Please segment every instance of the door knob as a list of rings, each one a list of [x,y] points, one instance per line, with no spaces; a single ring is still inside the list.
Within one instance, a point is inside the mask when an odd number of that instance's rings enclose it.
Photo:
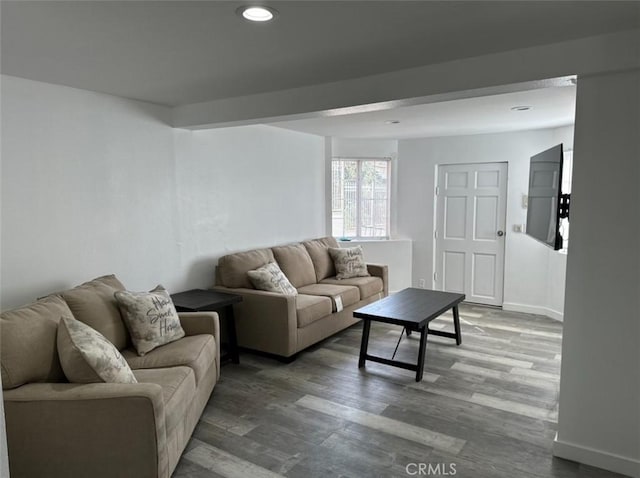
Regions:
[[[498,237],[502,237],[504,234],[505,233],[501,230],[499,230],[498,232],[497,230],[497,235]]]

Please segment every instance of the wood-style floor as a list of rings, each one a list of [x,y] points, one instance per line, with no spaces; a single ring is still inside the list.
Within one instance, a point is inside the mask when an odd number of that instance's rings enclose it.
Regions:
[[[387,477],[432,476],[528,478],[533,477],[615,477],[619,475],[552,457],[551,448],[556,429],[562,326],[549,318],[463,304],[460,309],[464,342],[457,348],[453,340],[430,335],[423,382],[415,383],[413,372],[368,362],[364,370],[357,367],[362,325],[358,324],[304,352],[290,365],[249,353],[241,354],[241,365],[224,365],[220,380],[176,470],[173,478],[236,477]],[[369,353],[390,357],[402,328],[376,323],[372,324]],[[415,363],[419,338],[416,334],[403,338],[396,358]],[[433,322],[431,327],[451,329],[451,317],[449,313]]]

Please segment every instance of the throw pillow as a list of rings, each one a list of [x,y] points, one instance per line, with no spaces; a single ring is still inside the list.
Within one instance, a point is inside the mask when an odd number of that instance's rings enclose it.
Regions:
[[[255,270],[248,271],[247,274],[254,287],[260,290],[281,293],[285,295],[297,295],[298,293],[295,287],[290,283],[276,262],[270,262],[265,265]]]
[[[74,383],[93,383],[97,382],[118,383],[138,383],[128,364],[117,348],[95,329],[75,319],[65,316],[60,319],[57,332],[57,346],[62,368],[68,380]]]
[[[364,261],[363,252],[361,246],[357,246],[352,248],[328,248],[330,254],[334,262],[335,268],[337,273],[336,276],[337,279],[345,279],[359,277],[367,277],[371,275],[368,272],[366,264]]]
[[[162,286],[158,285],[155,289],[149,292],[116,291],[114,295],[120,307],[126,327],[127,326],[138,355],[142,356],[159,346],[169,343],[184,337],[185,333],[181,325],[177,312],[169,294]]]

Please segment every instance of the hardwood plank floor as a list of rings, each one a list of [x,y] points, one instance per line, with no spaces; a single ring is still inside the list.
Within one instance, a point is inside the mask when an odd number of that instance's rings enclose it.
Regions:
[[[561,353],[562,324],[544,317],[462,304],[460,308],[463,342],[458,348],[451,339],[429,336],[424,377],[421,383],[414,382],[414,372],[369,362],[364,370],[357,367],[362,326],[358,324],[301,353],[290,365],[249,353],[242,354],[240,365],[224,365],[221,378],[174,474],[174,478],[257,477],[400,477],[417,476],[418,463],[431,464],[432,475],[480,478],[613,478],[621,475],[552,457],[551,448],[556,429]],[[391,357],[402,328],[374,322],[371,329],[369,353]],[[402,339],[396,359],[415,363],[420,338],[415,334]],[[450,313],[432,322],[435,329],[452,330]]]

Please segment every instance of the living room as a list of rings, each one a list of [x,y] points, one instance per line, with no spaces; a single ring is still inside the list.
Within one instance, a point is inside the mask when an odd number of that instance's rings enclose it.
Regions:
[[[388,46],[379,53],[393,68],[290,84],[273,80],[275,87],[235,94],[198,92],[199,100],[182,102],[186,84],[172,90],[163,83],[135,84],[137,70],[127,69],[129,59],[147,67],[146,75],[162,77],[155,68],[181,54],[161,37],[143,35],[166,27],[166,18],[199,17],[178,2],[113,5],[42,4],[35,2],[2,2],[2,206],[1,309],[5,311],[104,274],[115,273],[130,290],[149,290],[160,282],[171,292],[212,286],[216,261],[225,254],[331,235],[328,162],[335,156],[371,156],[367,146],[396,161],[395,198],[392,191],[391,237],[402,239],[408,253],[394,257],[395,246],[385,249],[364,248],[374,262],[405,264],[389,271],[392,293],[433,276],[433,187],[426,182],[437,164],[454,162],[454,155],[493,157],[492,161],[510,161],[510,175],[526,176],[528,157],[558,143],[572,144],[576,153],[570,247],[566,259],[566,288],[561,298],[549,299],[548,250],[522,250],[523,234],[512,233],[512,225],[525,223],[526,208],[510,207],[507,214],[509,248],[505,272],[504,303],[539,308],[529,311],[563,320],[561,395],[554,453],[561,457],[631,476],[639,476],[640,418],[638,263],[638,87],[640,62],[637,2],[593,2],[593,10],[573,5],[555,12],[583,19],[573,31],[566,25],[548,25],[554,35],[540,39],[533,33],[518,43],[501,30],[500,46],[486,44],[484,50],[452,51],[452,57],[435,57],[409,66],[394,64]],[[393,120],[393,108],[541,90],[578,76],[575,126],[520,131],[414,139],[346,139],[283,129],[286,122],[386,109]],[[249,47],[259,41],[235,13],[238,3],[217,1],[205,18],[231,25],[229,35],[247,35]],[[303,2],[329,16],[343,7],[345,18],[354,13],[339,2]],[[271,27],[285,24],[296,2],[274,2],[277,17]],[[228,371],[232,385],[240,386],[232,364],[221,369],[221,386]],[[137,23],[147,16],[160,21],[135,34]],[[526,16],[504,6],[514,22],[526,23]],[[443,5],[436,3],[419,14],[437,16]],[[259,367],[262,359],[247,353],[247,367]],[[140,101],[147,90],[168,100]],[[525,192],[514,187],[510,204],[517,204]],[[408,378],[392,369],[381,376]],[[275,46],[286,49],[291,43],[281,39]],[[473,470],[460,468],[458,474],[473,476]],[[335,71],[344,67],[344,60],[337,60]],[[137,45],[145,51],[126,52]],[[141,62],[142,52],[153,60]],[[526,8],[543,8],[533,2]]]

